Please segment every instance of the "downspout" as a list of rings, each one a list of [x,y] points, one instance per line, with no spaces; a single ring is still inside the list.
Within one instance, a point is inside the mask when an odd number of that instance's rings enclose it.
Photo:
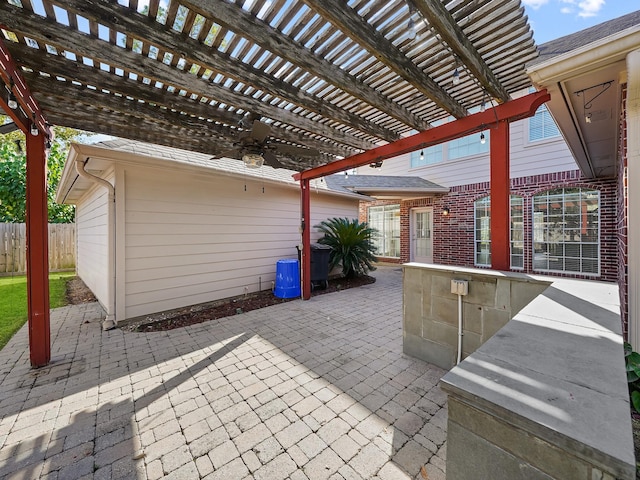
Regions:
[[[116,266],[115,243],[116,242],[115,221],[116,212],[115,205],[115,188],[111,183],[104,179],[90,173],[84,169],[89,160],[89,156],[85,161],[81,160],[76,160],[75,164],[76,170],[79,176],[91,182],[104,187],[108,190],[109,217],[108,224],[110,240],[108,250],[109,261],[108,262],[108,277],[111,281],[111,285],[108,297],[110,310],[102,324],[103,330],[109,330],[115,328],[116,296]]]

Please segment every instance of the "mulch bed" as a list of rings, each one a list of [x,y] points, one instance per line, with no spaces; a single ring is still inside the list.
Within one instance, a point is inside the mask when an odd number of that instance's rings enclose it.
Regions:
[[[68,304],[75,305],[94,302],[97,301],[93,294],[79,277],[75,277],[66,282],[66,297]]]
[[[138,332],[147,332],[164,331],[243,313],[253,310],[291,301],[296,299],[283,299],[275,297],[270,290],[234,297],[203,305],[198,305],[147,316],[143,318],[130,322],[120,327],[123,331]],[[312,296],[335,292],[374,283],[376,278],[367,276],[350,279],[342,278],[330,279],[326,289],[316,289],[312,290]]]

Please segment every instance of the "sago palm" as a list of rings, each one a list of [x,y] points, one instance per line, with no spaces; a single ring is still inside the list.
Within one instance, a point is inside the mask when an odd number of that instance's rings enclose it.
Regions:
[[[369,227],[367,223],[360,223],[357,219],[339,218],[332,218],[323,221],[314,227],[325,235],[317,241],[332,248],[329,259],[329,268],[332,269],[341,264],[343,275],[348,278],[365,275],[369,271],[376,270],[372,263],[376,261],[375,247],[370,239],[376,234],[375,229]]]

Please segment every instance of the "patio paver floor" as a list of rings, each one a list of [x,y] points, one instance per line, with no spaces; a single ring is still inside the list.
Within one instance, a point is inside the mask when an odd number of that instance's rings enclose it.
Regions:
[[[446,449],[446,397],[436,384],[445,371],[402,354],[402,274],[399,267],[381,267],[375,272],[376,284],[283,304],[175,330],[152,333],[125,333],[120,330],[101,331],[101,309],[96,303],[54,309],[51,321],[52,365],[38,370],[30,369],[26,324],[0,353],[0,478],[17,479],[225,479],[421,479],[444,480]]]

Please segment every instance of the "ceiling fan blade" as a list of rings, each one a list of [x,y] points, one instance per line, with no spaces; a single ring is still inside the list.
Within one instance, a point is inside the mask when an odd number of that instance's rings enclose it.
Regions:
[[[5,134],[10,133],[16,130],[18,130],[19,127],[13,122],[9,122],[0,126],[0,134]]]
[[[316,149],[310,148],[305,148],[293,145],[283,144],[271,144],[270,146],[275,148],[277,152],[283,155],[292,156],[299,156],[310,157],[317,156],[321,153]]]
[[[242,155],[239,149],[229,149],[231,150],[224,151],[211,157],[212,160],[223,158],[241,159]]]
[[[269,125],[258,120],[254,120],[251,132],[251,137],[261,143],[265,141],[268,136],[270,135],[271,129]]]
[[[266,165],[268,165],[274,168],[286,168],[277,158],[273,153],[269,151],[266,151],[263,153],[263,157]]]

